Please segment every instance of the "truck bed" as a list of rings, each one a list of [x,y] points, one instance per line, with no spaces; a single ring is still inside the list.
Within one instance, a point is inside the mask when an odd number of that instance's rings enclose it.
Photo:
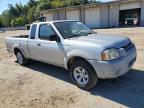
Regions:
[[[28,38],[28,35],[21,35],[19,36],[12,36],[12,38]]]
[[[29,52],[27,50],[29,49],[27,47],[28,35],[19,35],[21,36],[16,36],[6,37],[6,43],[8,52],[13,53],[13,49],[15,45],[15,48],[17,46],[18,48],[20,44],[26,51],[24,52]]]

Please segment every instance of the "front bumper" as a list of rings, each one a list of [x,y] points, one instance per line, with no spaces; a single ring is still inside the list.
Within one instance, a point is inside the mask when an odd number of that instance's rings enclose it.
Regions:
[[[136,60],[136,49],[133,49],[128,55],[115,60],[107,61],[103,61],[89,60],[90,64],[92,65],[96,72],[99,78],[104,79],[111,78],[115,78],[121,76],[125,74],[131,69],[134,64]]]

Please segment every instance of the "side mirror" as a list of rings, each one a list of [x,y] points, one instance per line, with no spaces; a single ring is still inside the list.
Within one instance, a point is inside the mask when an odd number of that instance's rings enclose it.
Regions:
[[[60,42],[60,38],[56,35],[51,35],[50,37],[50,41],[53,41]]]

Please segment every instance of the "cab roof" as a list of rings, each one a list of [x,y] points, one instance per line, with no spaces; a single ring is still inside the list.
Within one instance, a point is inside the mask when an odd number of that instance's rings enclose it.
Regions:
[[[49,23],[62,22],[66,22],[75,21],[77,20],[54,20],[56,21],[52,21],[40,22],[34,22],[31,24],[38,24]]]

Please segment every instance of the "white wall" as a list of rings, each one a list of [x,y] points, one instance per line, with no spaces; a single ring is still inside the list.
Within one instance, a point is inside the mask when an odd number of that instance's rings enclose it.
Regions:
[[[80,10],[68,10],[70,11],[66,11],[66,19],[69,20],[75,20],[79,21],[80,19]]]
[[[139,21],[141,21],[140,25],[143,26],[144,26],[144,0],[142,0],[141,11],[141,20]]]
[[[98,7],[94,8],[86,8],[85,11],[85,23],[88,27],[93,28],[99,28],[100,26],[100,8]]]
[[[46,13],[42,15],[45,16],[47,19],[47,21],[52,21],[53,19],[53,13]]]
[[[119,5],[118,3],[113,3],[109,5],[109,19],[108,17],[109,21],[109,27],[119,27],[119,8],[120,10]]]
[[[130,9],[141,8],[141,3],[139,2],[132,2],[134,3],[130,3],[120,4],[120,10],[125,10]]]

